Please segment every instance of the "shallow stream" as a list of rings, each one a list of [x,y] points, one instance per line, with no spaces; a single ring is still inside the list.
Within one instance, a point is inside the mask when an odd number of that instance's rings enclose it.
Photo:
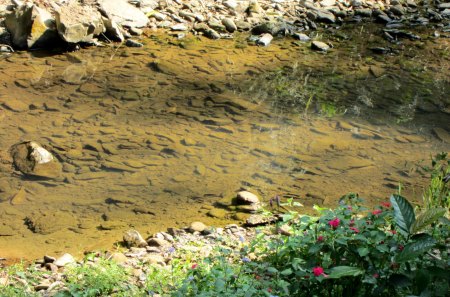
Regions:
[[[70,252],[77,255],[87,250],[107,249],[120,240],[124,231],[133,227],[145,235],[171,227],[182,227],[196,220],[215,226],[243,220],[247,214],[228,205],[237,191],[243,188],[258,194],[265,202],[277,194],[285,198],[292,197],[305,205],[304,212],[311,212],[311,205],[335,206],[339,197],[349,192],[357,192],[371,205],[375,205],[402,187],[403,195],[418,203],[429,176],[420,166],[429,165],[431,155],[450,149],[449,40],[431,38],[430,32],[418,32],[426,37],[419,41],[402,40],[401,44],[391,45],[380,38],[376,27],[357,26],[336,32],[321,32],[324,38],[328,35],[335,48],[327,54],[312,51],[308,45],[289,39],[276,40],[267,48],[248,46],[243,35],[231,40],[212,41],[191,36],[182,41],[167,35],[155,35],[144,39],[144,49],[120,47],[90,48],[70,53],[20,52],[0,59],[0,258],[33,258]],[[26,177],[13,169],[8,151],[13,144],[27,140],[37,141],[53,152],[64,167],[61,178],[44,180]],[[390,55],[379,55],[368,49],[376,46],[389,46],[394,48]],[[20,197],[14,204],[10,199],[19,193]]]

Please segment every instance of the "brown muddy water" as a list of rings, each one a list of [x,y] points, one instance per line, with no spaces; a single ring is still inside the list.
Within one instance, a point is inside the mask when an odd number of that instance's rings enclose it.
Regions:
[[[359,193],[372,206],[385,199],[401,185],[403,195],[418,202],[429,177],[420,165],[429,165],[431,154],[449,150],[450,136],[449,40],[428,38],[413,42],[405,40],[399,45],[388,44],[378,37],[377,30],[359,27],[332,34],[330,39],[336,48],[326,54],[311,51],[308,44],[301,44],[289,39],[275,40],[267,49],[248,45],[242,36],[232,40],[211,41],[194,37],[181,41],[167,35],[155,35],[143,40],[145,47],[141,49],[119,47],[91,48],[71,53],[58,54],[22,52],[0,58],[0,258],[36,258],[45,254],[58,255],[67,251],[79,256],[82,251],[111,248],[127,229],[135,228],[145,235],[171,227],[182,226],[198,220],[214,226],[241,221],[246,214],[227,205],[238,190],[244,188],[256,193],[266,202],[275,195],[294,198],[305,205],[303,212],[310,212],[314,204],[335,206],[339,197],[351,191]],[[8,151],[13,144],[27,140],[37,141],[53,152],[64,167],[61,178],[44,180],[26,177],[13,169]],[[367,48],[374,46],[389,46],[395,49],[391,55],[376,55]],[[11,204],[11,198],[19,193],[20,199]]]

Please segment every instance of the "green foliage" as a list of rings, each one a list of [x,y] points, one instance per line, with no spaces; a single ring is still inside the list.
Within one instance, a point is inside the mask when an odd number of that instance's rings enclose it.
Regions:
[[[96,263],[86,263],[81,266],[74,266],[66,268],[66,272],[68,291],[61,293],[61,296],[85,297],[98,296],[130,296],[130,287],[127,285],[129,277],[125,269],[113,261],[102,259]]]
[[[424,229],[434,223],[445,214],[446,210],[443,208],[431,208],[433,209],[428,209],[418,215],[415,219],[415,220],[411,226],[411,233],[414,234]]]
[[[441,153],[432,158],[432,167],[424,167],[422,168],[431,173],[431,180],[430,184],[425,192],[423,196],[424,204],[426,208],[434,208],[438,207],[447,209],[447,212],[450,208],[450,182],[445,182],[445,177],[450,174],[450,159],[447,153]]]

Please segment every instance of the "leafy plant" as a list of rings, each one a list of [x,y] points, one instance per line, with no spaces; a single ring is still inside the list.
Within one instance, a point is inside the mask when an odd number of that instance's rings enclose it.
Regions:
[[[425,192],[423,196],[424,206],[427,208],[439,207],[446,208],[448,212],[450,208],[450,184],[447,179],[450,173],[450,159],[447,153],[441,153],[432,158],[432,167],[424,167],[422,168],[431,173],[431,180],[430,184]]]
[[[66,268],[66,274],[68,291],[62,292],[60,296],[86,297],[97,296],[129,296],[130,290],[127,280],[129,277],[125,269],[113,261],[101,259],[96,263],[86,263],[80,266],[74,266]]]

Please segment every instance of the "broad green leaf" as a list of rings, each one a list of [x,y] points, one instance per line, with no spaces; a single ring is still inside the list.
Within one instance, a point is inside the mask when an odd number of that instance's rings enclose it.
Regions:
[[[284,270],[279,274],[287,276],[293,273],[292,269],[290,268]]]
[[[418,215],[415,220],[411,227],[411,233],[413,234],[424,229],[426,227],[435,222],[441,217],[445,214],[446,210],[443,208],[433,208],[425,211]]]
[[[435,239],[430,236],[426,236],[415,242],[410,243],[405,246],[402,252],[395,257],[396,262],[406,262],[410,260],[414,259],[423,254],[434,246],[436,242]]]
[[[411,204],[403,197],[399,195],[393,194],[390,198],[391,203],[394,209],[394,218],[396,223],[400,229],[400,230],[405,236],[410,234],[411,227],[415,220],[415,216],[413,208]]]
[[[333,279],[337,279],[343,277],[350,276],[354,276],[361,275],[364,271],[361,269],[357,267],[345,266],[335,266],[337,267],[333,267],[330,271],[330,275],[329,273],[328,278]]]
[[[268,267],[267,270],[268,272],[272,274],[276,274],[278,271],[276,268],[272,267]]]
[[[369,249],[366,247],[361,247],[357,249],[358,253],[361,257],[363,257],[369,254]]]

